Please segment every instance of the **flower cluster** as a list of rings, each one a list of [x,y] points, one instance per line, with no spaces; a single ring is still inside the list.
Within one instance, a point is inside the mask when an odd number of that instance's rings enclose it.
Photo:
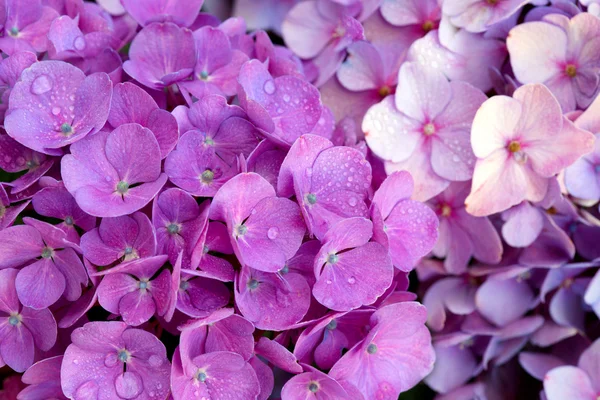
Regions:
[[[600,1],[540,0],[102,0],[6,0],[0,4],[0,114],[3,120],[0,136],[0,365],[20,374],[6,378],[3,395],[10,399],[136,400],[241,399],[394,399],[423,380],[439,400],[517,398],[528,388],[549,400],[596,400],[600,394],[600,244],[600,141]],[[409,292],[409,274],[418,294]]]

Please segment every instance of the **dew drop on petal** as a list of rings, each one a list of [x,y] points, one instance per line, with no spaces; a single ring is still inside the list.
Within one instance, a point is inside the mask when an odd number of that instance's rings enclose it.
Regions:
[[[80,51],[84,49],[86,45],[85,40],[82,36],[79,36],[74,40],[73,45],[76,50],[80,50]]]
[[[121,398],[126,399],[133,399],[140,395],[143,390],[143,385],[141,377],[135,372],[127,371],[118,376],[115,381],[115,388],[117,393]]]
[[[348,283],[350,284],[354,284],[356,281],[355,277],[353,276],[352,276],[348,278]]]
[[[104,363],[106,367],[110,368],[115,366],[118,362],[118,357],[117,353],[111,352],[105,356]]]
[[[61,112],[61,108],[59,107],[53,107],[52,110],[51,109],[53,115],[57,116]]]
[[[269,80],[267,81],[266,81],[263,88],[266,93],[269,94],[273,94],[275,91],[275,86],[273,80]]]
[[[163,360],[160,356],[156,355],[151,355],[148,361],[151,366],[155,367],[159,367],[163,364]]]
[[[272,240],[276,239],[278,237],[279,231],[277,227],[272,227],[268,230],[267,234],[268,238]]]
[[[357,204],[357,199],[354,197],[352,197],[348,199],[348,204],[352,207],[356,206]]]
[[[51,79],[46,75],[40,75],[33,81],[31,87],[31,91],[33,94],[40,95],[45,93],[51,90],[53,85]]]

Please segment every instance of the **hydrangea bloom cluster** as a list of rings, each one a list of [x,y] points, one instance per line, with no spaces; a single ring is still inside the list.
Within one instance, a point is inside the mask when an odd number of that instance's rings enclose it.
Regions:
[[[600,2],[560,0],[96,0],[6,0],[0,4],[0,99],[0,314],[0,364],[7,372],[0,398],[25,400],[354,399],[394,400],[421,382],[419,398],[458,399],[528,398],[597,400],[600,395],[600,209],[600,146]]]

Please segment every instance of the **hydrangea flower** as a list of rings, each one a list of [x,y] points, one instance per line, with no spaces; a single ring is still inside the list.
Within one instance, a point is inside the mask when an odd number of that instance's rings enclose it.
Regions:
[[[352,348],[334,365],[329,374],[333,378],[340,382],[346,381],[356,386],[366,398],[396,399],[401,391],[405,391],[412,387],[424,376],[431,372],[433,366],[434,356],[433,349],[430,344],[430,335],[424,325],[426,314],[425,308],[414,302],[405,302],[383,307],[373,314],[370,321],[371,329],[366,337]],[[399,319],[405,322],[398,325]]]
[[[152,89],[161,89],[182,81],[192,74],[196,64],[196,54],[193,34],[189,29],[180,27],[170,22],[163,23],[152,23],[144,28],[132,41],[129,54],[130,59],[123,64],[125,72],[142,84]]]
[[[0,39],[0,50],[7,54],[11,55],[19,51],[43,52],[47,50],[47,35],[52,21],[59,16],[57,12],[52,7],[45,5],[40,1],[23,2],[19,0],[6,0],[1,6],[3,10],[0,15],[2,16],[3,35]]]
[[[481,32],[487,30],[493,25],[498,23],[509,17],[515,13],[522,7],[530,1],[526,0],[477,0],[473,1],[465,0],[456,0],[444,2],[442,8],[443,13],[449,17],[451,22],[456,26],[464,28],[470,32]]]
[[[112,83],[106,73],[97,73],[87,76],[79,69],[63,61],[42,61],[33,64],[21,73],[21,78],[12,89],[9,100],[9,109],[4,123],[7,133],[16,140],[29,148],[43,153],[57,155],[62,154],[61,148],[98,131],[106,122],[108,115],[112,90]]]
[[[305,228],[299,208],[297,204],[288,199],[277,197],[274,189],[266,180],[256,173],[243,173],[230,180],[219,189],[210,206],[210,218],[226,222],[232,245],[237,257],[241,264],[264,272],[277,272],[285,264],[286,260],[292,257],[301,245],[305,232]]]
[[[8,227],[12,225],[15,220],[24,209],[29,205],[29,201],[25,201],[18,204],[12,205],[4,186],[0,184],[0,230]]]
[[[242,66],[238,79],[238,96],[242,107],[247,113],[249,118],[261,133],[276,143],[289,146],[300,136],[311,132],[317,123],[322,113],[322,108],[318,90],[308,82],[294,76],[282,76],[273,78],[264,64],[257,60],[251,60]]]
[[[162,317],[166,312],[169,304],[171,273],[165,269],[158,273],[166,260],[166,256],[156,256],[130,261],[100,273],[105,276],[98,286],[98,300],[101,306],[114,314],[122,316],[124,322],[131,326],[138,326],[150,319],[155,313]]]
[[[0,268],[21,268],[18,272],[15,284],[20,301],[24,306],[40,310],[44,309],[58,301],[63,294],[69,301],[76,301],[81,295],[81,285],[87,284],[88,280],[84,267],[69,241],[65,232],[47,223],[29,218],[24,218],[25,225],[13,226],[0,231]]]
[[[414,199],[423,201],[435,196],[448,187],[451,181],[465,181],[471,178],[475,160],[469,141],[469,128],[476,111],[486,98],[482,92],[468,84],[455,81],[449,82],[441,72],[425,69],[413,63],[404,63],[400,70],[399,83],[394,100],[389,98],[370,109],[363,122],[363,129],[367,143],[374,153],[385,160],[387,171],[408,170],[416,181]],[[385,128],[382,122],[387,118],[389,122]],[[437,93],[436,97],[430,94]]]
[[[61,383],[64,394],[69,398],[95,398],[99,400],[106,400],[118,398],[135,398],[139,399],[166,398],[169,392],[169,378],[170,364],[167,358],[165,347],[152,333],[128,327],[124,322],[91,322],[75,330],[71,336],[72,342],[66,350],[61,369]]]
[[[598,92],[599,87],[597,78],[600,62],[597,56],[599,43],[594,39],[600,30],[600,20],[595,16],[582,12],[569,20],[567,17],[555,14],[548,15],[541,21],[531,22],[520,25],[511,30],[507,42],[512,68],[517,79],[523,83],[544,83],[556,97],[565,112],[589,106]]]
[[[54,346],[57,336],[56,322],[50,310],[45,308],[37,310],[22,306],[17,295],[17,291],[15,282],[18,275],[18,270],[11,268],[0,270],[0,325],[2,329],[0,336],[0,355],[3,362],[17,372],[23,372],[33,364],[34,360],[35,350],[48,351]]]
[[[26,51],[18,52],[4,59],[0,63],[0,90],[2,103],[0,106],[0,115],[3,119],[8,106],[10,92],[19,79],[23,71],[37,61],[37,57],[34,53]]]
[[[156,0],[148,0],[140,2],[133,0],[122,0],[122,5],[125,11],[131,15],[140,25],[145,26],[153,22],[170,21],[175,23],[181,26],[188,27],[193,24],[196,19],[203,4],[204,0],[178,0],[174,1]]]
[[[61,354],[60,356],[51,357],[38,362],[29,367],[22,377],[23,383],[29,385],[18,393],[18,398],[24,400],[33,400],[43,398],[62,400],[67,399],[62,392],[60,374],[63,357]]]
[[[280,170],[277,190],[279,195],[289,197],[295,194],[300,203],[303,215],[310,233],[321,239],[330,228],[338,222],[351,217],[367,217],[368,209],[365,202],[371,182],[371,168],[361,152],[353,148],[341,146],[334,147],[328,139],[313,135],[304,135],[295,142],[285,158]]]
[[[150,202],[166,182],[167,176],[161,172],[160,149],[154,133],[138,124],[123,124],[111,132],[102,131],[71,146],[71,154],[64,156],[61,162],[61,171],[66,187],[76,200],[81,209],[91,215],[103,217],[113,217],[125,215],[138,210]]]
[[[594,144],[594,138],[592,134],[577,128],[563,116],[557,100],[544,85],[530,84],[517,89],[512,98],[504,96],[496,96],[486,101],[478,111],[473,122],[471,137],[473,150],[478,159],[475,168],[471,192],[466,200],[467,211],[476,216],[483,216],[508,209],[524,200],[541,201],[547,193],[549,179],[583,155],[592,151]]]

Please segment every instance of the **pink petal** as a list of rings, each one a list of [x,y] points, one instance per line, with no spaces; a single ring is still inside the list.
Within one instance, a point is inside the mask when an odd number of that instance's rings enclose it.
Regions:
[[[576,399],[587,400],[594,400],[597,396],[596,392],[593,388],[589,376],[582,370],[572,366],[563,366],[555,368],[548,372],[544,378],[544,391],[548,400]]]

